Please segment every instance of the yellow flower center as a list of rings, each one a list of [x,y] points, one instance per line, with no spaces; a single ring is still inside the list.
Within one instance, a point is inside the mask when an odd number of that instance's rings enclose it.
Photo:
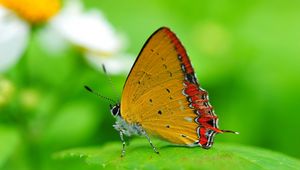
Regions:
[[[56,14],[60,8],[61,2],[60,4],[60,0],[0,0],[0,5],[2,5],[14,11],[20,16],[31,23],[35,24],[37,23],[41,23],[46,21]]]

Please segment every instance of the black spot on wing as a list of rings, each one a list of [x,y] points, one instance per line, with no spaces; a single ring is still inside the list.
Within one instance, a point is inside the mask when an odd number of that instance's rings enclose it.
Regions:
[[[162,111],[160,110],[159,109],[158,114],[162,115]]]
[[[198,84],[197,81],[197,80],[194,74],[186,74],[185,76],[186,80],[194,84]]]
[[[167,65],[165,64],[163,64],[163,66],[166,70],[167,69]]]

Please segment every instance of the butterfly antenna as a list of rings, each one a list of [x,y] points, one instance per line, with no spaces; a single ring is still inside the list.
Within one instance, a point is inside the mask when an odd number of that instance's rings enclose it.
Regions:
[[[93,91],[90,87],[85,85],[86,86],[84,86],[86,90],[99,97],[107,100],[113,103],[117,104],[117,102],[112,99],[109,98],[101,95],[100,93]]]
[[[107,77],[115,94],[120,100],[120,96],[117,94],[117,90],[113,82],[112,81],[111,77],[109,75],[106,70],[106,68],[104,64],[102,64],[102,67],[103,71]]]

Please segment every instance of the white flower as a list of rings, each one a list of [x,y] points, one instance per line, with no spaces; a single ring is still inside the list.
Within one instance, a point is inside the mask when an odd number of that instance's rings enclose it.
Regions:
[[[84,50],[84,54],[89,64],[94,67],[98,70],[100,70],[102,64],[106,65],[108,72],[112,74],[127,73],[130,69],[133,62],[132,58],[127,55],[119,53],[124,45],[124,38],[119,34],[115,30],[100,12],[95,10],[85,11],[84,12],[82,4],[77,1],[70,1],[62,11],[55,17],[49,22],[49,26],[51,33],[46,31],[46,34],[50,34],[57,33],[66,40],[71,43],[79,47]],[[50,42],[45,42],[46,45]]]
[[[53,18],[49,23],[51,27],[59,32],[64,37],[72,43],[89,50],[93,51],[97,51],[105,53],[109,53],[117,51],[121,48],[122,43],[119,36],[113,28],[99,11],[93,10],[85,12],[83,10],[82,4],[79,4],[78,1],[72,1],[66,8],[61,11],[60,14]]]
[[[80,1],[76,0],[72,1],[71,0],[66,3],[65,7],[49,20],[45,29],[40,33],[41,37],[41,41],[48,50],[58,51],[62,51],[65,46],[66,48],[66,42],[76,46],[83,50],[83,53],[90,64],[98,69],[98,64],[101,63],[107,65],[107,69],[110,73],[117,74],[127,72],[129,71],[131,64],[121,64],[124,63],[131,63],[133,62],[131,58],[120,53],[121,50],[124,45],[123,37],[119,35],[116,31],[99,11],[93,10],[85,11]],[[12,17],[7,17],[8,15],[0,10],[0,71],[4,71],[8,69],[17,62],[25,49],[30,29],[30,24],[23,21],[15,15]],[[109,68],[111,64],[113,66]]]
[[[16,15],[12,12],[0,6],[0,72],[3,72],[7,70],[17,63],[24,51],[26,47],[28,41],[29,35],[29,31],[30,29],[29,24],[22,20]]]

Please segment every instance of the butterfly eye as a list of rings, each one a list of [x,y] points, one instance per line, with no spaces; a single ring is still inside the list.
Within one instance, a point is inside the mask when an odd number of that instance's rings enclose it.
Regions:
[[[112,115],[115,116],[119,116],[120,114],[120,105],[116,104],[118,105],[113,106],[109,106],[111,107],[111,111],[110,109]]]

